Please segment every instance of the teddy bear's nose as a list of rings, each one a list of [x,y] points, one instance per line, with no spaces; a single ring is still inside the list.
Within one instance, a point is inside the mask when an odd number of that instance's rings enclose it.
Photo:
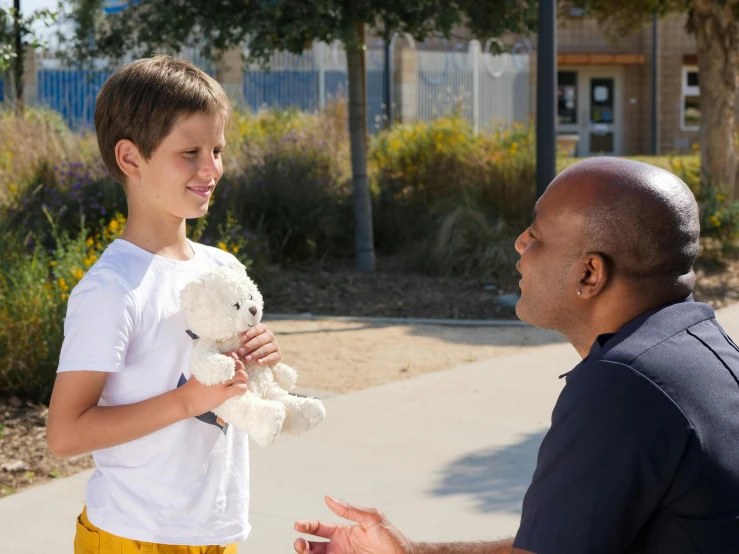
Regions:
[[[257,308],[253,306],[249,308],[249,312],[253,315],[256,316],[257,314]]]

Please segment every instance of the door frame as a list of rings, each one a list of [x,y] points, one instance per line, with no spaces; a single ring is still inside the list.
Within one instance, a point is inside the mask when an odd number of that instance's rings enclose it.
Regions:
[[[598,152],[592,153],[589,146],[590,140],[589,134],[592,127],[590,120],[591,97],[590,82],[592,78],[614,78],[614,107],[615,117],[612,125],[614,136],[614,151],[605,155],[619,156],[623,154],[624,134],[624,78],[625,72],[623,66],[560,66],[556,70],[577,72],[577,123],[573,124],[557,125],[557,134],[577,134],[579,138],[577,153],[577,157],[589,157],[601,154]]]

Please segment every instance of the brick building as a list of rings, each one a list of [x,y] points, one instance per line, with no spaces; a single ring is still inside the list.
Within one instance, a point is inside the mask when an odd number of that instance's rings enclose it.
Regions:
[[[613,44],[593,19],[581,17],[560,18],[557,36],[558,64],[558,134],[577,137],[577,156],[584,156],[605,153],[620,155],[652,154],[652,68],[653,50],[652,27],[648,26]],[[675,15],[660,20],[657,25],[657,142],[659,154],[691,152],[699,136],[700,110],[699,87],[694,38],[685,31],[686,15]],[[532,80],[537,76],[532,70]],[[531,89],[535,95],[535,85]]]

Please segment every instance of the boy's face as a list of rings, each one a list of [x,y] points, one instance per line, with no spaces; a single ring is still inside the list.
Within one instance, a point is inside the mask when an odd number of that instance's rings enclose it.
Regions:
[[[136,193],[148,207],[178,218],[197,218],[207,213],[210,198],[223,172],[221,153],[225,146],[224,129],[224,117],[202,113],[197,113],[182,118],[175,123],[171,131],[156,149],[149,160],[140,164],[141,178],[136,188]]]

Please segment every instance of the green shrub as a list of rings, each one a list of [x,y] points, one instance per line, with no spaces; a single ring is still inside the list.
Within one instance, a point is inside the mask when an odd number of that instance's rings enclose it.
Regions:
[[[252,121],[241,113],[238,123],[244,133],[242,155],[245,162],[239,174],[224,176],[208,216],[209,223],[222,224],[231,217],[256,236],[258,251],[251,253],[256,259],[276,263],[315,259],[327,255],[351,256],[353,239],[350,169],[348,162],[348,142],[345,128],[335,125],[332,119],[309,115],[298,116],[299,112],[273,112],[255,114]]]
[[[455,116],[398,126],[374,138],[370,157],[375,179],[374,194],[375,242],[380,253],[403,253],[410,265],[431,274],[471,275],[477,272],[482,276],[509,274],[508,269],[492,268],[495,262],[514,258],[513,239],[528,223],[535,199],[534,139],[531,127],[519,125],[490,134],[475,135],[468,123]],[[480,241],[472,236],[479,231]]]
[[[499,216],[466,193],[463,197],[451,198],[441,202],[433,211],[432,231],[427,239],[419,242],[415,255],[411,260],[416,267],[429,274],[449,276],[454,275],[479,278],[487,281],[508,284],[515,280],[515,263],[518,258],[514,245],[518,234]]]

